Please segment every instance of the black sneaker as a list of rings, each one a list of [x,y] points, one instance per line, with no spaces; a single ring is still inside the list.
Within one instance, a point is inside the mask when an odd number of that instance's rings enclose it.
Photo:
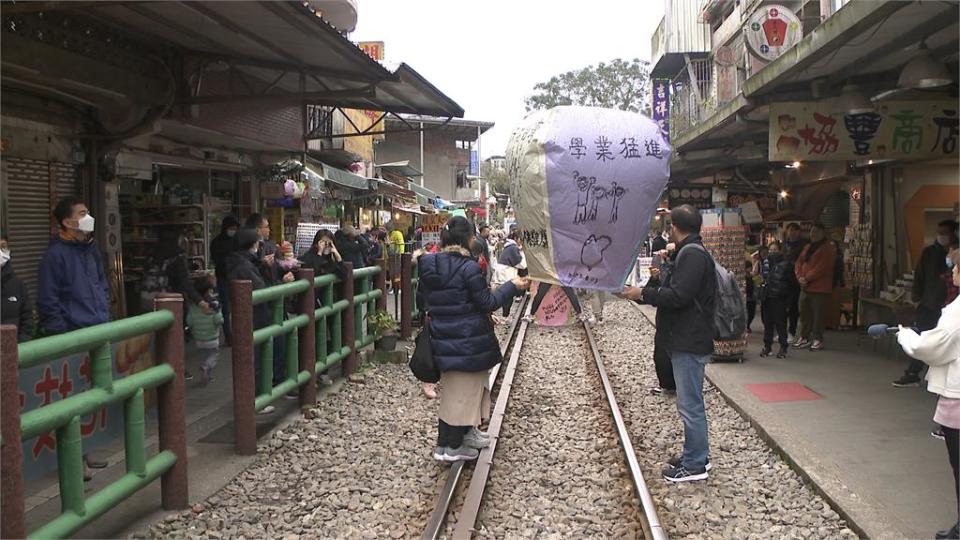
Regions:
[[[919,387],[921,382],[920,376],[913,374],[905,374],[900,378],[892,382],[893,386],[898,388],[911,387]]]
[[[767,357],[771,355],[772,349],[768,346],[764,346],[760,353],[760,357]]]
[[[932,437],[941,441],[945,441],[945,434],[942,426],[938,426],[937,428],[930,433],[931,437]]]
[[[664,388],[658,386],[650,389],[650,393],[653,395],[666,395],[671,396],[676,395],[676,391],[674,388],[673,390]]]
[[[776,357],[780,359],[786,358],[787,354],[788,348],[787,346],[781,346],[778,353],[777,353]]]
[[[194,376],[193,375],[190,371],[186,370],[184,372],[184,380],[187,381],[193,380]]]
[[[670,467],[663,469],[662,473],[664,479],[670,482],[675,483],[704,480],[709,476],[705,468],[693,471],[689,471],[682,467]]]
[[[959,522],[949,529],[937,532],[934,537],[938,540],[956,539],[960,538],[960,522]]]
[[[676,456],[666,460],[668,465],[673,468],[679,468],[682,460],[682,456]],[[712,467],[709,456],[708,456],[705,467],[705,471],[711,471]]]

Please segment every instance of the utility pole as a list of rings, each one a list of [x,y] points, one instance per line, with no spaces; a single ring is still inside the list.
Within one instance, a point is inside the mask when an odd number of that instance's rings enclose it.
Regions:
[[[420,129],[419,133],[420,137],[420,170],[421,174],[420,179],[420,186],[424,187],[425,170],[424,165],[424,131],[423,133],[424,125],[421,119],[420,125],[419,123]]]

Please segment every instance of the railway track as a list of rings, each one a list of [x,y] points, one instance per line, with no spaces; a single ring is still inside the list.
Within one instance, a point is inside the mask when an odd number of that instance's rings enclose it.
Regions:
[[[436,499],[434,507],[421,538],[432,540],[440,535],[457,494],[462,495],[462,501],[452,533],[453,539],[469,539],[476,533],[477,520],[484,508],[484,501],[491,478],[491,469],[504,423],[510,421],[506,414],[518,367],[523,355],[529,324],[519,316],[529,309],[528,298],[519,310],[501,347],[505,361],[491,372],[490,383],[491,389],[501,371],[503,375],[494,409],[487,430],[492,441],[489,447],[483,450],[474,465],[469,484],[464,487],[465,469],[469,464],[458,462],[452,465]],[[606,403],[607,419],[612,423],[622,455],[622,463],[628,472],[630,489],[635,497],[630,502],[644,538],[659,540],[666,539],[667,535],[657,515],[656,506],[647,487],[615,396],[591,329],[588,324],[582,324],[583,346],[589,357],[586,361],[595,367],[602,401]],[[576,355],[571,353],[565,361],[576,360]],[[535,463],[537,457],[529,457]]]

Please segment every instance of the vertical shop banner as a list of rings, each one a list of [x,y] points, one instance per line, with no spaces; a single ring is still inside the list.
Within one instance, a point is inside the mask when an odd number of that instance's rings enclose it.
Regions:
[[[470,152],[470,159],[469,170],[468,174],[472,176],[479,176],[479,155],[477,149],[471,149]]]
[[[357,46],[365,53],[373,59],[379,62],[383,61],[385,58],[385,45],[383,41],[365,41],[357,43]],[[379,118],[382,113],[378,111],[364,110],[363,113],[371,122],[375,122]],[[382,139],[384,135],[378,135],[376,139]]]
[[[646,238],[650,223],[668,179],[671,148],[655,122],[642,115],[624,111],[591,107],[563,106],[529,115],[513,133],[507,147],[507,169],[511,196],[519,223],[532,278],[551,283],[598,290],[620,291]]]
[[[653,95],[652,105],[653,119],[659,127],[662,134],[666,141],[670,142],[669,127],[670,97],[670,79],[652,79],[653,88],[652,97]]]
[[[771,103],[770,107],[769,156],[770,161],[834,161],[876,159],[931,159],[957,156],[957,143],[960,118],[956,101],[898,101],[879,103],[876,111],[854,114],[837,113],[831,101]]]

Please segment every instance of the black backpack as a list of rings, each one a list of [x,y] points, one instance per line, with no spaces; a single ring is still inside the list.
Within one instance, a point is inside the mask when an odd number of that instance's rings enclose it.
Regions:
[[[716,308],[714,314],[714,340],[721,340],[740,339],[746,331],[746,303],[738,281],[735,275],[714,260],[714,268],[716,276]],[[710,256],[704,247],[698,244],[687,244],[704,252]],[[702,312],[702,308],[695,297],[698,308]]]

